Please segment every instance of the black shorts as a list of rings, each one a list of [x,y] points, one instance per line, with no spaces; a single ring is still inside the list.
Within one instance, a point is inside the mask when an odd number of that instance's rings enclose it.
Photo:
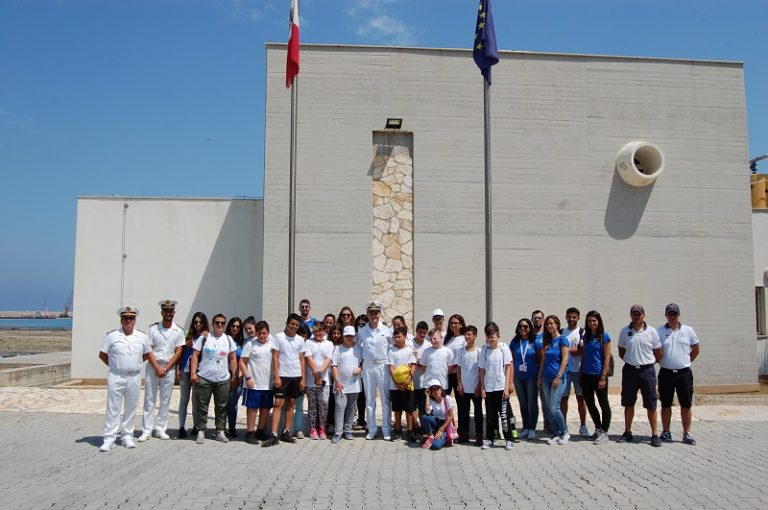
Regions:
[[[418,388],[414,390],[414,404],[415,410],[417,410],[421,413],[423,413],[426,405],[426,394],[424,388]]]
[[[412,412],[415,410],[414,391],[410,390],[390,390],[390,396],[392,411],[398,412],[399,411]]]
[[[649,365],[638,368],[629,364],[625,364],[622,371],[621,405],[625,407],[632,407],[636,404],[638,390],[640,390],[643,400],[643,407],[648,410],[655,410],[657,406],[657,380],[654,365]]]
[[[661,368],[658,375],[658,385],[661,404],[663,408],[667,408],[672,407],[674,396],[676,391],[680,407],[685,408],[692,408],[694,387],[693,380],[693,375],[690,368],[686,368],[675,371],[669,369]]]
[[[281,388],[274,388],[274,397],[282,399],[288,398],[289,399],[297,399],[302,393],[300,389],[300,385],[301,377],[280,377],[281,381]]]

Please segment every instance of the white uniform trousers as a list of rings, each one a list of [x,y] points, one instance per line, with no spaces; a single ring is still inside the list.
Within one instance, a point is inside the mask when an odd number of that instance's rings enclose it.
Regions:
[[[166,433],[169,411],[170,401],[175,379],[175,369],[170,370],[164,378],[159,378],[152,367],[151,364],[147,363],[145,372],[144,387],[145,390],[142,423],[142,432],[149,435],[152,431],[154,421],[154,429],[159,433]],[[158,394],[159,392],[159,408],[155,420],[155,410]]]
[[[134,372],[125,372],[110,369],[107,380],[108,384],[108,392],[103,436],[105,441],[114,442],[119,430],[121,436],[132,436],[134,431],[134,423],[140,390],[140,384],[141,374],[140,370]],[[120,418],[121,405],[124,405],[123,421],[121,425]]]
[[[381,404],[382,412],[382,431],[384,436],[391,436],[391,407],[389,389],[390,374],[387,366],[384,361],[380,362],[366,360],[363,364],[363,370],[362,374],[366,401],[366,416],[369,434],[374,435],[378,432],[378,426],[376,416],[376,391],[378,387]]]

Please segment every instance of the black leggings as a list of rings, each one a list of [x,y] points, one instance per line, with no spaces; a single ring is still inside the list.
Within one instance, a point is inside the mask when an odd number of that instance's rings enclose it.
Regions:
[[[585,374],[581,374],[581,384],[585,403],[596,428],[602,430],[607,433],[610,425],[612,415],[608,398],[608,383],[606,378],[606,386],[602,389],[598,389],[598,385],[600,377],[599,375]],[[600,407],[600,412],[595,404],[595,393],[597,397]]]
[[[513,440],[512,430],[515,428],[515,418],[508,400],[503,400],[503,391],[493,391],[491,392],[486,392],[486,397],[485,401],[486,407],[486,439],[493,441],[496,433],[498,430],[499,418],[501,418],[502,426],[502,434],[505,440]]]
[[[467,393],[463,395],[456,393],[456,399],[458,410],[458,433],[460,437],[469,437],[469,430],[470,420],[469,413],[471,404],[473,405],[474,415],[475,435],[482,435],[483,418],[482,403],[482,397]]]

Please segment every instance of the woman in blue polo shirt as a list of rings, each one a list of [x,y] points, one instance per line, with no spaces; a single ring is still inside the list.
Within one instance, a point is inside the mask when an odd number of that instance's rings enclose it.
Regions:
[[[537,394],[537,382],[542,353],[542,343],[540,339],[537,340],[533,328],[532,322],[525,317],[519,320],[515,331],[515,335],[510,343],[510,349],[513,355],[514,375],[513,379],[523,423],[523,429],[520,436],[523,439],[536,439],[536,429],[539,412]]]
[[[550,315],[545,319],[542,343],[543,359],[542,367],[539,373],[538,386],[542,391],[544,398],[544,405],[548,406],[551,414],[553,437],[547,441],[551,445],[557,444],[562,445],[567,444],[570,438],[564,417],[560,407],[561,400],[568,387],[567,381],[569,364],[569,349],[570,345],[567,337],[561,335],[560,319],[554,315]]]
[[[581,370],[583,397],[596,429],[595,444],[602,444],[608,441],[608,431],[611,419],[611,411],[608,399],[608,376],[611,359],[611,337],[605,332],[601,315],[593,310],[586,313]],[[595,393],[600,406],[600,412],[595,404]]]

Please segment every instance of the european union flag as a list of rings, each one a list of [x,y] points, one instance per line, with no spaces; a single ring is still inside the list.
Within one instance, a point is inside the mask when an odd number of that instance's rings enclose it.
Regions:
[[[475,31],[475,36],[473,50],[473,58],[489,85],[491,84],[491,67],[500,61],[497,49],[494,25],[491,11],[490,0],[480,0]]]

